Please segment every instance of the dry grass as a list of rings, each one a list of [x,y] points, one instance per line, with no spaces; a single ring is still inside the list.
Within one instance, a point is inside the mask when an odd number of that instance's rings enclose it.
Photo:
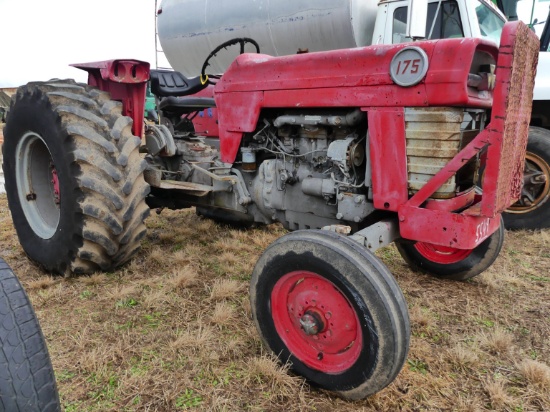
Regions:
[[[518,368],[522,376],[524,377],[528,384],[541,389],[542,390],[549,393],[550,397],[550,366],[541,362],[535,360],[529,359],[525,359],[518,367]]]
[[[315,389],[274,361],[263,346],[252,322],[247,290],[251,272],[261,251],[285,232],[277,225],[246,231],[231,229],[197,217],[192,210],[154,214],[147,221],[149,231],[140,254],[129,264],[116,272],[73,279],[49,276],[27,260],[18,243],[4,197],[0,201],[0,239],[1,255],[20,277],[34,305],[48,343],[63,404],[66,411],[293,411],[514,411],[550,411],[550,231],[507,233],[505,248],[493,267],[480,277],[465,283],[442,281],[410,271],[394,247],[385,248],[376,253],[392,271],[405,294],[411,314],[412,338],[408,360],[395,382],[371,398],[357,402],[347,402],[326,392]]]
[[[485,390],[487,393],[492,409],[500,410],[504,410],[508,406],[513,404],[512,398],[508,395],[504,382],[500,380],[493,380],[489,379],[484,385]]]
[[[513,349],[513,335],[505,330],[498,326],[488,331],[482,331],[479,338],[480,344],[482,347],[490,351],[492,354],[501,356],[509,354]]]

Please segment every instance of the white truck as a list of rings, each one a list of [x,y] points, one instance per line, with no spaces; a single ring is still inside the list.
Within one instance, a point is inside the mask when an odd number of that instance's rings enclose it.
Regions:
[[[201,74],[200,64],[214,47],[230,38],[247,37],[257,41],[263,53],[270,55],[287,55],[297,53],[366,46],[376,44],[392,44],[412,41],[405,33],[407,20],[408,0],[296,0],[292,1],[238,0],[227,2],[220,0],[163,0],[158,11],[158,25],[160,42],[168,60],[174,69],[190,77]],[[548,71],[540,68],[550,64],[550,54],[542,53],[540,58],[525,167],[525,179],[521,199],[504,216],[506,227],[513,229],[533,229],[550,227],[550,130],[550,113],[548,109],[550,94],[550,79],[546,79]],[[480,37],[490,39],[498,43],[506,17],[492,2],[485,0],[432,0],[427,3],[426,38],[431,39],[466,37]],[[221,73],[233,60],[236,54],[228,52],[215,57],[208,70]],[[524,3],[538,0],[520,0]]]

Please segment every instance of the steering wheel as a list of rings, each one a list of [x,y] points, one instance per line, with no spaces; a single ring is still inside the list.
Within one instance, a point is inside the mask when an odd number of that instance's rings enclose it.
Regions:
[[[240,54],[245,53],[245,45],[248,43],[253,45],[256,49],[256,53],[260,53],[260,48],[258,43],[254,40],[250,38],[235,38],[225,42],[221,44],[212,51],[208,56],[203,64],[201,71],[201,82],[210,84],[214,84],[218,83],[211,79],[218,80],[222,75],[207,75],[206,72],[207,67],[210,65],[210,60],[216,56],[221,50],[226,49],[231,46],[239,44],[240,46]]]

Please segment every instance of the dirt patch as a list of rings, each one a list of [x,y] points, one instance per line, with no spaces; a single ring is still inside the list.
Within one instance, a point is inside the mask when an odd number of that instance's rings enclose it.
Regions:
[[[269,243],[286,232],[278,225],[247,231],[234,230],[197,217],[192,210],[154,214],[146,221],[149,231],[140,254],[127,266],[115,272],[74,279],[50,277],[28,261],[18,243],[5,198],[0,196],[0,244],[2,255],[22,281],[32,300],[47,339],[65,411],[175,411],[179,410],[270,411],[474,411],[483,410],[514,411],[549,411],[550,401],[550,230],[531,232],[507,232],[504,250],[494,265],[485,273],[469,282],[442,281],[410,271],[393,246],[382,249],[378,254],[395,276],[404,291],[409,306],[412,328],[411,348],[404,368],[394,383],[378,394],[364,401],[350,403],[313,388],[274,362],[262,345],[252,322],[247,290],[250,274],[257,258]]]

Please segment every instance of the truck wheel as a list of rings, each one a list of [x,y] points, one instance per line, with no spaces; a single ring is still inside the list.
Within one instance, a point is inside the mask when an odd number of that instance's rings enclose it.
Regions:
[[[91,273],[98,270],[110,270],[128,261],[137,250],[146,230],[143,222],[150,212],[144,200],[150,189],[143,179],[144,161],[139,154],[140,139],[131,134],[131,118],[121,115],[121,104],[110,100],[107,93],[67,80],[31,83],[20,88],[12,102],[8,122],[5,127],[3,151],[5,183],[9,206],[20,243],[29,257],[49,271],[64,274],[76,274]]]
[[[333,391],[346,398],[355,400],[364,398],[381,390],[393,381],[401,369],[408,353],[410,334],[410,327],[407,306],[401,290],[387,268],[371,253],[346,237],[331,232],[308,230],[294,232],[284,236],[270,245],[257,262],[252,275],[250,290],[251,306],[255,323],[265,345],[284,362],[289,361],[293,370],[315,385]]]
[[[550,228],[550,130],[530,126],[528,141],[524,174],[524,184],[520,200],[509,208],[503,215],[505,226],[509,229],[535,229]]]
[[[407,264],[415,270],[429,274],[439,278],[463,281],[478,275],[491,266],[498,256],[503,246],[505,228],[502,219],[499,229],[474,249],[467,250],[430,244],[431,243],[403,241],[396,242],[397,249]]]
[[[20,283],[8,265],[0,258],[0,412],[52,412],[61,410],[54,374],[46,344],[34,311],[25,292]]]

